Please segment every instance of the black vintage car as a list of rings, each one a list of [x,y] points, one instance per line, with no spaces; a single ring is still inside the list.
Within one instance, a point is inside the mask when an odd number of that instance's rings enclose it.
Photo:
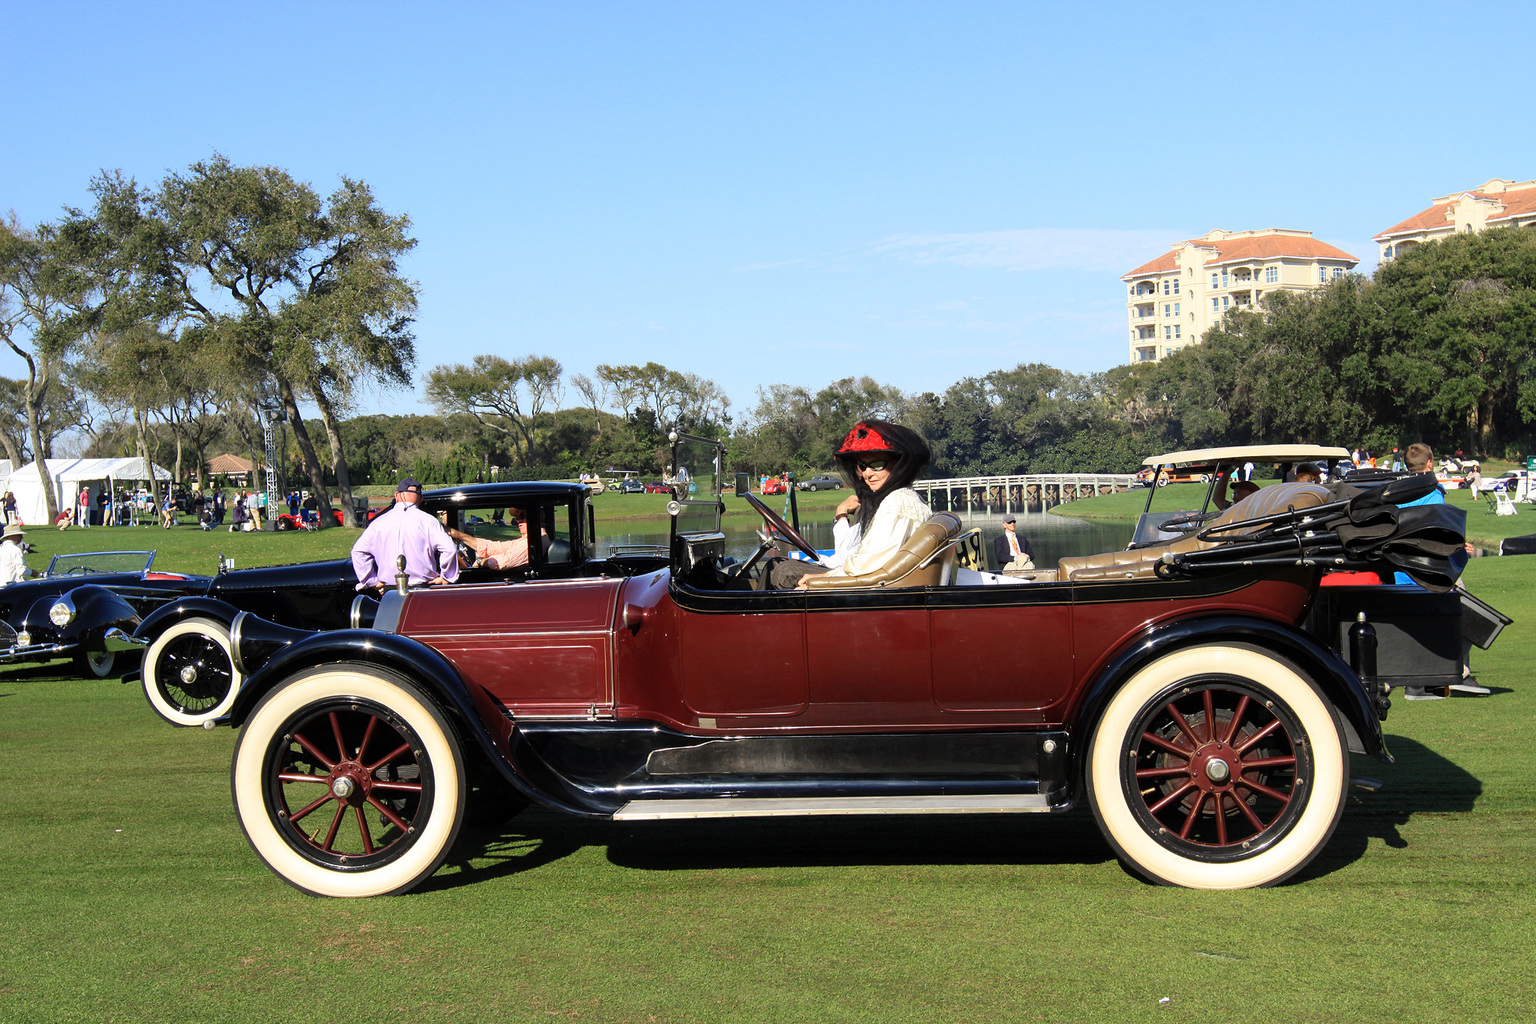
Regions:
[[[139,649],[129,638],[144,617],[186,593],[203,593],[212,581],[211,577],[153,571],[154,551],[114,551],[55,555],[41,577],[0,587],[0,665],[45,661],[71,656],[80,675],[104,679],[121,668],[120,656]]]
[[[317,630],[369,625],[378,601],[356,591],[357,580],[348,558],[330,561],[230,571],[192,583],[138,624],[133,639],[145,649],[141,680],[148,701],[161,718],[178,726],[204,725],[222,717],[232,704],[243,680],[230,655],[229,626],[241,611],[286,626]],[[473,552],[463,548],[460,583],[505,583],[588,575],[626,575],[664,567],[666,559],[658,554],[625,554],[599,560],[593,554],[594,518],[586,485],[543,481],[468,485],[427,491],[420,507],[445,518],[447,525],[493,540],[518,538],[517,511],[526,516],[530,536],[542,536],[545,543],[530,545],[528,564],[502,570],[473,566]]]

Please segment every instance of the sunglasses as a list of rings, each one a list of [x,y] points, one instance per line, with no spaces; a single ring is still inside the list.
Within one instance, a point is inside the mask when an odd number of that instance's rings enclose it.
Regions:
[[[884,459],[876,459],[874,460],[862,461],[858,462],[858,467],[860,471],[867,470],[873,472],[878,472],[887,469],[892,460]]]

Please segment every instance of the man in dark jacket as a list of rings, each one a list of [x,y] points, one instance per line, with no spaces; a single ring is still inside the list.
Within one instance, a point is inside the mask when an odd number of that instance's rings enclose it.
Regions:
[[[1034,568],[1032,548],[1026,536],[1016,533],[1016,516],[1010,512],[1003,517],[1004,534],[994,539],[994,563],[999,570],[1008,569],[1020,570]]]

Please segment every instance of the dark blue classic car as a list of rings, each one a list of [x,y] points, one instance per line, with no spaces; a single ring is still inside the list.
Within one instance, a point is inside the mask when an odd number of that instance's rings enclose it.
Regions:
[[[82,676],[105,679],[121,668],[120,655],[140,649],[130,638],[143,617],[186,593],[206,591],[212,577],[153,571],[154,551],[116,551],[56,555],[41,577],[0,587],[0,665],[46,661],[69,656]]]
[[[189,587],[136,624],[135,641],[145,649],[141,683],[152,707],[164,720],[180,726],[207,725],[226,714],[244,681],[231,656],[230,625],[242,611],[272,623],[310,630],[368,626],[378,605],[373,596],[359,594],[350,559],[329,561],[229,571]],[[626,575],[662,568],[667,561],[657,553],[593,558],[594,518],[586,485],[559,482],[527,481],[458,486],[427,491],[420,507],[443,518],[446,525],[494,541],[520,537],[516,513],[524,515],[530,536],[543,536],[544,543],[529,545],[529,563],[507,569],[475,566],[473,552],[461,546],[460,583],[500,583],[590,575]]]

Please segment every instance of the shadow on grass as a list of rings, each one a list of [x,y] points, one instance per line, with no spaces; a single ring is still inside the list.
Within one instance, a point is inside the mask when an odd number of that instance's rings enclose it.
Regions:
[[[581,821],[535,807],[498,828],[465,830],[447,861],[452,871],[437,874],[422,890],[449,888],[531,870],[591,847],[605,848],[609,860],[618,866],[654,871],[833,866],[1099,864],[1114,858],[1086,809],[1055,815],[954,815],[751,818],[652,822]]]
[[[466,828],[446,864],[451,867],[421,887],[423,891],[445,889],[532,870],[590,848],[602,848],[614,865],[649,871],[748,869],[756,868],[924,865],[1089,865],[1115,859],[1086,808],[1058,815],[846,816],[724,819],[659,822],[617,822],[576,819],[535,807],[498,827]],[[1373,838],[1397,849],[1408,846],[1398,831],[1415,813],[1470,813],[1483,788],[1478,779],[1422,744],[1400,735],[1387,740],[1397,760],[1390,768],[1362,759],[1357,767],[1362,774],[1386,775],[1387,783],[1376,794],[1352,791],[1335,836],[1315,860],[1291,880],[1293,884],[1326,875],[1361,859]],[[1126,869],[1128,879],[1141,877]]]
[[[1360,773],[1385,778],[1385,785],[1375,793],[1351,791],[1341,822],[1329,844],[1308,867],[1294,878],[1298,882],[1324,875],[1363,857],[1372,838],[1379,839],[1391,848],[1402,849],[1409,845],[1398,830],[1416,814],[1470,813],[1483,789],[1479,779],[1415,740],[1391,734],[1386,741],[1396,760],[1390,767],[1356,755]]]

